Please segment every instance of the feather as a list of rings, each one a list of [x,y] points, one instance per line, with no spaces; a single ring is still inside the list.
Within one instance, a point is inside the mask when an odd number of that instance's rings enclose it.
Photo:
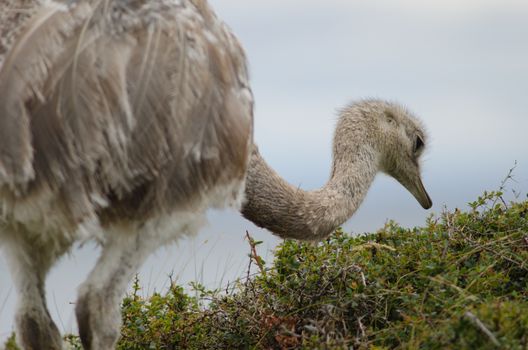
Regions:
[[[153,2],[143,1],[94,0],[74,3],[68,6],[54,3],[44,6],[30,19],[6,57],[0,73],[0,132],[0,172],[0,185],[5,184],[16,193],[34,193],[45,188],[58,194],[72,223],[85,216],[100,215],[103,221],[148,217],[183,207],[190,208],[201,203],[215,187],[244,179],[252,136],[252,96],[248,84],[244,53],[232,35],[202,2],[162,0]],[[100,198],[108,205],[102,206],[90,198]]]
[[[63,6],[54,5],[45,7],[27,23],[25,29],[4,60],[0,73],[0,185],[5,184],[14,190],[18,190],[17,185],[24,187],[35,175],[33,167],[33,148],[31,142],[30,118],[26,105],[29,101],[44,98],[42,88],[48,76],[50,66],[62,49],[65,37],[71,35],[77,21],[82,20],[83,7],[73,17],[64,11]]]

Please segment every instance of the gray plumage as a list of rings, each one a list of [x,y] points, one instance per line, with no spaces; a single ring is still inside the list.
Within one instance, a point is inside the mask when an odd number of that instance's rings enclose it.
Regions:
[[[119,304],[129,282],[143,261],[161,245],[197,232],[209,207],[241,206],[245,189],[242,213],[251,220],[281,236],[302,239],[321,239],[353,214],[361,202],[377,171],[384,171],[401,181],[426,208],[432,204],[420,181],[418,161],[425,138],[421,125],[404,108],[381,101],[363,101],[345,109],[337,125],[334,143],[334,162],[330,181],[319,191],[305,192],[288,185],[262,159],[253,143],[253,104],[244,52],[230,30],[217,18],[204,0],[51,0],[41,3],[36,0],[5,0],[0,3],[0,244],[8,261],[18,296],[16,323],[18,339],[24,349],[61,349],[61,335],[50,317],[45,300],[45,278],[52,265],[78,240],[95,239],[102,245],[101,257],[80,290],[75,310],[83,346],[87,349],[113,349],[118,338],[120,321]]]
[[[133,217],[148,217],[153,213],[170,211],[181,205],[188,206],[207,188],[232,181],[233,175],[243,179],[251,133],[251,94],[248,86],[244,55],[236,40],[216,19],[207,7],[186,1],[98,1],[77,3],[66,10],[59,6],[48,6],[32,18],[7,57],[0,73],[0,113],[2,117],[0,132],[0,185],[21,196],[29,197],[46,189],[60,193],[61,199],[70,212],[65,215],[72,225],[88,214],[102,215],[106,221],[119,220],[124,212]],[[89,197],[104,197],[111,205],[101,207]],[[137,200],[128,201],[138,195],[142,198],[141,205],[133,208]]]
[[[408,111],[399,105],[379,100],[364,100],[353,104],[342,110],[336,127],[333,145],[333,163],[330,179],[323,188],[313,191],[304,191],[287,183],[274,171],[269,167],[259,154],[258,149],[254,147],[247,173],[246,192],[246,201],[241,211],[246,218],[284,238],[291,238],[305,240],[319,240],[324,238],[353,215],[363,200],[378,171],[384,172],[398,180],[414,195],[424,208],[430,208],[432,203],[420,179],[419,159],[424,149],[426,139],[423,125]]]
[[[113,348],[119,329],[119,301],[130,279],[143,260],[160,245],[197,231],[208,207],[240,206],[252,138],[252,94],[249,87],[245,56],[237,40],[202,0],[94,0],[90,1],[49,1],[44,3],[17,1],[1,4],[9,21],[0,29],[5,38],[0,78],[0,212],[2,223],[0,237],[20,295],[17,322],[19,339],[25,349],[60,349],[60,336],[49,316],[44,298],[44,279],[50,267],[76,240],[96,237],[103,246],[102,255],[91,275],[81,288],[76,309],[83,346],[92,349]]]

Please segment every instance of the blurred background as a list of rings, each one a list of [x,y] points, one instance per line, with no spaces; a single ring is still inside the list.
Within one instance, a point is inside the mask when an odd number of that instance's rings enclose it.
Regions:
[[[307,190],[323,186],[329,174],[331,161],[331,140],[338,109],[358,98],[377,97],[402,102],[423,119],[430,136],[423,169],[424,182],[434,202],[432,210],[426,212],[400,184],[385,176],[379,174],[360,210],[344,225],[345,231],[355,234],[377,230],[390,218],[406,226],[420,225],[429,214],[441,212],[445,208],[463,208],[485,190],[498,189],[502,180],[517,160],[514,179],[508,186],[525,199],[528,183],[528,1],[452,0],[434,1],[412,0],[287,0],[248,1],[238,0],[210,0],[218,15],[227,22],[240,39],[247,52],[256,102],[255,117],[255,139],[267,161],[291,183]],[[273,249],[281,240],[245,221],[237,212],[210,212],[210,224],[196,237],[162,249],[148,260],[139,275],[145,295],[167,288],[170,276],[184,286],[195,279],[211,288],[224,286],[247,271],[249,247],[244,238],[246,230],[263,242],[259,252],[265,260],[271,262]],[[71,255],[63,258],[49,276],[47,294],[50,311],[62,332],[76,332],[73,310],[77,287],[85,278],[100,252],[94,244],[73,248]],[[0,344],[12,331],[16,298],[7,268],[0,254]],[[509,189],[508,198],[515,197]]]

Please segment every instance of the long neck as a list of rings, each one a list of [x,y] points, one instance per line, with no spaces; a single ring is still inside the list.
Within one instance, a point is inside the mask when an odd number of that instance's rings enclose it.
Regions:
[[[291,185],[281,178],[263,159],[255,146],[252,153],[248,169],[245,194],[246,200],[242,208],[242,215],[257,225],[266,228],[282,238],[291,238],[303,240],[319,240],[325,238],[339,226],[353,215],[363,200],[378,170],[378,163],[376,153],[367,146],[359,147],[342,157],[334,157],[331,178],[323,188],[313,191],[304,191]]]

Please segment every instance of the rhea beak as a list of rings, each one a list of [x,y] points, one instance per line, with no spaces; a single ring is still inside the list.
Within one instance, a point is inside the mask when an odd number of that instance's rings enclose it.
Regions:
[[[410,187],[406,187],[414,196],[418,201],[423,208],[426,209],[430,209],[433,205],[432,201],[425,188],[420,177],[418,176]]]
[[[400,178],[396,178],[417,200],[424,209],[430,209],[433,203],[430,197],[425,189],[418,171],[418,168],[416,170],[406,174]]]

